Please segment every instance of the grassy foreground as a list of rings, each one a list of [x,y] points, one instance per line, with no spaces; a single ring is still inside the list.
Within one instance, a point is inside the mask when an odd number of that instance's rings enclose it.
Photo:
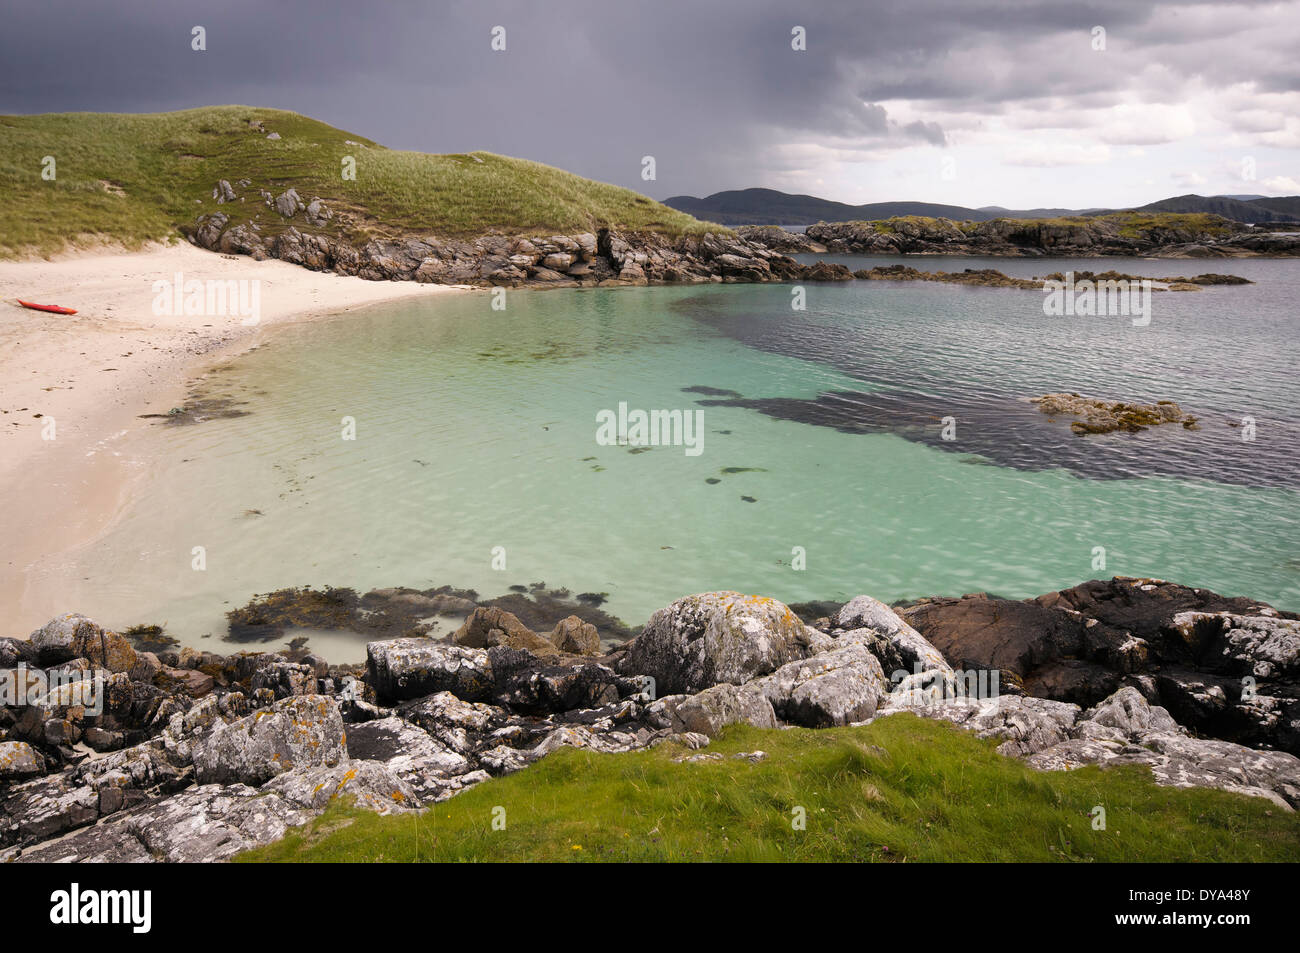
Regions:
[[[257,221],[271,234],[285,226],[282,219],[259,200],[258,188],[278,194],[293,186],[305,202],[319,195],[336,214],[336,221],[320,229],[305,228],[300,214],[294,224],[301,230],[326,232],[358,241],[371,236],[413,234],[468,238],[494,232],[510,235],[572,233],[608,226],[678,234],[723,231],[627,189],[588,180],[538,163],[481,152],[463,155],[436,155],[387,149],[365,138],[292,112],[239,106],[220,106],[157,114],[74,113],[0,117],[0,256],[59,251],[72,239],[106,240],[130,246],[173,237],[201,213],[221,210],[236,223]],[[219,179],[227,179],[246,200],[218,205],[211,192]],[[47,156],[54,158],[54,180],[41,178]],[[344,178],[344,159],[355,159],[355,179]]]
[[[703,751],[725,756],[720,761],[674,762],[692,753],[673,746],[612,756],[563,748],[521,772],[485,783],[419,814],[382,818],[341,803],[277,843],[238,856],[241,862],[618,861],[1293,861],[1300,857],[1300,817],[1261,800],[1214,790],[1158,788],[1145,768],[1099,769],[1044,774],[994,752],[993,744],[947,724],[900,713],[862,728],[765,730],[735,726]],[[1105,807],[1106,830],[1093,830],[1090,811]],[[764,750],[766,759],[754,763],[734,755]],[[796,808],[806,815],[806,830],[795,829]],[[495,830],[492,821],[504,808],[505,830]]]

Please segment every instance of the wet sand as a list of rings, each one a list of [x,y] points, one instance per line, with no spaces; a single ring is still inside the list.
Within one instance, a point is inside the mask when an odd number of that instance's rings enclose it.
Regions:
[[[33,561],[49,561],[103,533],[130,498],[133,478],[143,472],[138,461],[132,467],[119,449],[131,434],[150,424],[140,414],[164,414],[183,403],[187,383],[217,360],[257,345],[265,328],[325,317],[400,298],[464,292],[463,288],[402,282],[378,282],[311,271],[283,262],[233,258],[179,244],[126,253],[97,251],[44,260],[0,262],[0,554],[0,635],[25,637],[40,622],[24,610],[25,573]],[[250,327],[238,314],[193,316],[154,313],[154,281],[173,280],[178,271],[187,280],[256,280],[260,298],[259,321]],[[57,315],[21,308],[16,298],[77,309],[77,315]]]

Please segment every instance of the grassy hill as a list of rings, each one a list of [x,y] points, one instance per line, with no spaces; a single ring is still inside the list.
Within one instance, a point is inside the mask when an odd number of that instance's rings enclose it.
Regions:
[[[487,782],[423,812],[384,818],[341,804],[278,843],[241,855],[240,861],[328,862],[373,861],[738,860],[839,861],[1290,861],[1300,849],[1300,817],[1265,800],[1213,790],[1157,787],[1144,767],[1041,772],[993,752],[994,743],[947,724],[900,713],[864,727],[823,730],[731,728],[700,754],[714,760],[676,761],[693,753],[672,745],[627,754],[597,754],[563,747],[522,772]],[[1098,804],[1106,809],[1106,830],[1094,830],[1090,814]],[[493,830],[495,808],[505,808],[506,828]],[[794,808],[805,810],[806,830],[794,829]],[[758,749],[767,755],[756,764],[738,755]]]
[[[588,231],[604,225],[677,234],[703,232],[711,226],[626,189],[589,180],[542,164],[485,153],[436,155],[387,149],[367,139],[291,112],[238,106],[221,106],[158,114],[66,113],[0,118],[0,255],[56,252],[72,238],[92,238],[131,245],[174,237],[201,213],[221,210],[236,222],[257,221],[272,231],[284,224],[259,198],[259,188],[277,195],[293,186],[306,202],[318,195],[336,214],[325,230],[354,241],[378,235],[421,234],[452,238],[488,234],[549,234]],[[217,205],[212,190],[221,178],[230,181],[245,201]],[[343,157],[356,157],[356,181],[343,179]],[[41,176],[45,156],[55,157],[56,178],[49,182]]]

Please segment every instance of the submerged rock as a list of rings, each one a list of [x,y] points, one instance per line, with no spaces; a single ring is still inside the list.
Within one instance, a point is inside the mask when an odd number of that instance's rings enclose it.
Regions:
[[[1185,429],[1196,429],[1196,417],[1186,413],[1173,401],[1163,400],[1153,404],[1133,403],[1084,397],[1074,393],[1051,393],[1030,400],[1038,405],[1041,412],[1051,417],[1072,417],[1071,428],[1076,434],[1101,434],[1119,431],[1134,433],[1145,430],[1149,427],[1172,423],[1181,423]]]

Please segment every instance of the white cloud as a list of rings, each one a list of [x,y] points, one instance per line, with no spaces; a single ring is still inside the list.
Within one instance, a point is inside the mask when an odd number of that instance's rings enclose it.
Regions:
[[[1046,143],[1033,141],[1024,143],[1014,147],[1004,154],[1003,161],[1008,165],[1038,167],[1051,167],[1075,165],[1091,165],[1104,163],[1110,160],[1110,148],[1104,144],[1094,144],[1090,145],[1065,142],[1054,142]]]

